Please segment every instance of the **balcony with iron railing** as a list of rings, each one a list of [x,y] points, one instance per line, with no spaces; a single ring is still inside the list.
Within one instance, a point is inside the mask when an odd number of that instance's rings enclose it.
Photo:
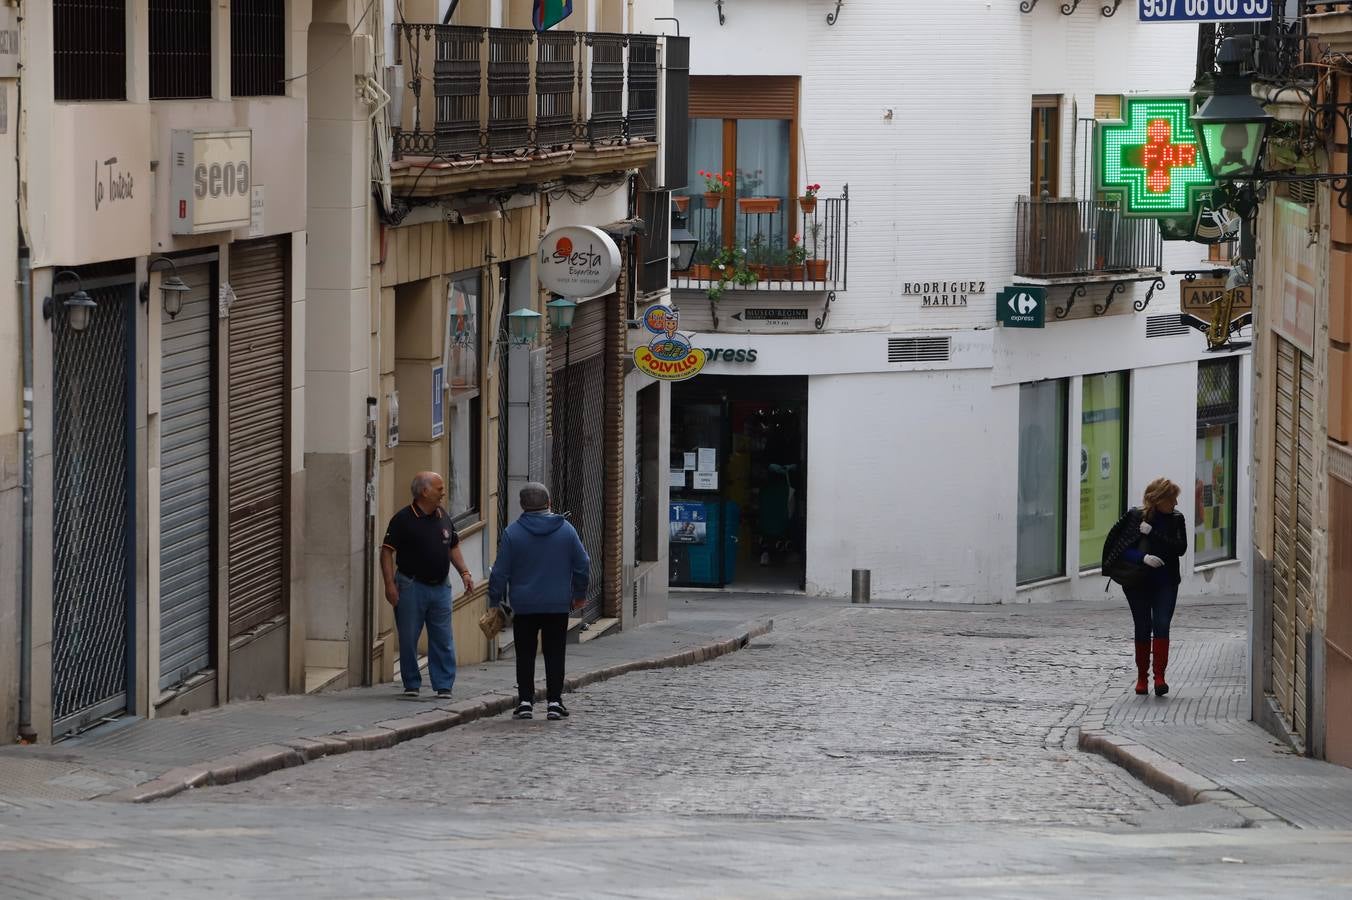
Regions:
[[[1258,80],[1280,85],[1314,81],[1315,42],[1309,38],[1305,14],[1320,11],[1335,4],[1310,0],[1273,0],[1274,11],[1271,19],[1257,22],[1201,23],[1198,28],[1198,46],[1195,85],[1201,89],[1209,89],[1216,66],[1216,58],[1222,43],[1229,37],[1248,37],[1251,53],[1249,68]]]
[[[846,290],[848,269],[848,186],[836,197],[787,198],[779,197],[739,197],[697,193],[672,197],[678,215],[685,218],[689,230],[699,241],[691,268],[671,275],[673,288],[705,291],[714,299],[729,292],[772,292],[831,293]]]
[[[1162,270],[1163,244],[1158,225],[1154,220],[1124,217],[1116,203],[1084,199],[1021,196],[1017,202],[1017,234],[1015,274],[1021,278],[1069,283],[1076,282],[1127,280],[1151,276]]]
[[[641,166],[656,156],[658,104],[658,36],[492,28],[454,25],[396,24],[397,60],[402,68],[402,85],[391,86],[396,123],[393,139],[395,193],[436,194],[471,184],[464,176],[473,171],[473,187],[610,171]]]

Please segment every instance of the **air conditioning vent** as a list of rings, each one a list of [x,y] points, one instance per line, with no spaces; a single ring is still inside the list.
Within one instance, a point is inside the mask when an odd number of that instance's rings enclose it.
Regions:
[[[1192,329],[1185,323],[1181,314],[1147,316],[1146,333],[1147,338],[1151,338],[1182,335],[1187,334]]]
[[[1286,185],[1289,198],[1293,201],[1308,206],[1313,206],[1317,198],[1317,184],[1293,182]]]
[[[892,338],[888,340],[888,363],[902,363],[940,361],[946,361],[950,358],[951,336],[941,337],[922,337]]]

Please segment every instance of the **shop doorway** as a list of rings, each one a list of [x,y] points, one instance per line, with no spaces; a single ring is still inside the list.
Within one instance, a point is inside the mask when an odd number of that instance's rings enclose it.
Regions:
[[[805,560],[807,457],[807,377],[708,376],[673,385],[672,405],[670,539],[670,583],[674,586],[723,588],[759,591],[797,591],[805,588]]]

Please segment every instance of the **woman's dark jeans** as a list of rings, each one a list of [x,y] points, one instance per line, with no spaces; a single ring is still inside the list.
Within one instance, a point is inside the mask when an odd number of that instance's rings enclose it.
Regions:
[[[1148,641],[1153,637],[1161,639],[1168,639],[1171,620],[1175,609],[1179,585],[1171,583],[1154,583],[1124,590],[1131,609],[1134,623],[1135,641]]]

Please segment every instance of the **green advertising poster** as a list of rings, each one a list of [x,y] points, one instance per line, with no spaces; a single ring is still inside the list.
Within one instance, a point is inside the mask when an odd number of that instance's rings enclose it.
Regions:
[[[1233,454],[1229,451],[1231,426],[1219,425],[1199,430],[1197,441],[1197,473],[1195,505],[1195,558],[1198,565],[1226,559],[1232,556],[1231,542],[1232,530],[1230,493],[1232,489],[1233,475],[1231,468]]]
[[[1080,563],[1082,570],[1099,567],[1103,543],[1109,531],[1124,512],[1125,462],[1125,377],[1122,372],[1084,377],[1080,471]]]

